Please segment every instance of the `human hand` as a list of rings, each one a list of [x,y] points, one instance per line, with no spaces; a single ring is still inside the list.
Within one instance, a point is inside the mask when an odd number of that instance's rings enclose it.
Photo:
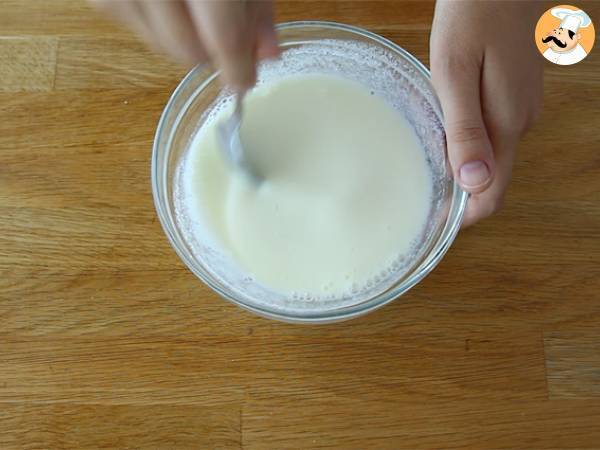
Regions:
[[[90,0],[91,3],[107,11],[126,24],[152,46],[187,64],[194,64],[211,59],[221,71],[225,83],[237,90],[244,90],[254,85],[256,74],[256,59],[275,57],[279,52],[273,24],[272,5],[271,0],[231,0],[227,1],[195,0]]]
[[[471,193],[463,225],[468,226],[496,212],[502,205],[504,194],[510,180],[517,144],[540,112],[542,95],[542,59],[537,52],[532,38],[537,18],[541,12],[533,2],[477,1],[437,0],[430,42],[432,80],[439,97],[444,115],[449,159],[456,179],[463,189]]]

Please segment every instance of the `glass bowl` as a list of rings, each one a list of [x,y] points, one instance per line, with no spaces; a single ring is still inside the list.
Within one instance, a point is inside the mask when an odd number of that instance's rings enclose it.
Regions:
[[[259,83],[267,82],[278,77],[301,73],[323,73],[339,75],[366,85],[404,115],[412,125],[426,152],[433,176],[434,194],[426,227],[418,243],[418,251],[407,261],[403,261],[391,275],[375,280],[370,288],[358,295],[329,302],[300,297],[294,299],[258,288],[249,277],[238,283],[215,264],[215,251],[186,231],[185,217],[178,213],[178,174],[190,142],[214,108],[231,98],[231,93],[220,87],[216,72],[207,65],[196,66],[182,81],[172,95],[161,116],[155,137],[152,159],[152,186],[155,205],[159,219],[174,249],[192,272],[222,297],[250,311],[269,318],[302,323],[324,323],[353,318],[374,310],[399,297],[424,278],[439,262],[448,249],[460,228],[468,197],[454,181],[447,157],[441,108],[430,81],[429,71],[416,58],[394,43],[366,30],[332,22],[305,21],[278,24],[278,35],[283,52],[280,60],[263,63],[259,69]]]

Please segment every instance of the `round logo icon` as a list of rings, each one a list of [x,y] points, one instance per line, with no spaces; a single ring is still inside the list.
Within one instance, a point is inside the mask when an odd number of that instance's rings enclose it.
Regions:
[[[590,53],[594,44],[595,36],[594,25],[586,12],[574,6],[568,5],[559,5],[548,10],[540,17],[535,30],[535,42],[540,53],[549,61],[558,65],[570,65],[578,63]]]

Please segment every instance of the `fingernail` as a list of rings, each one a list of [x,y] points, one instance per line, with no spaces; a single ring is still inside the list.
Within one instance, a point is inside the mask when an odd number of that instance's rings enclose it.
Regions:
[[[487,166],[484,162],[480,161],[474,161],[466,163],[461,167],[459,172],[460,178],[461,183],[466,187],[476,187],[484,184],[490,177],[490,172]]]

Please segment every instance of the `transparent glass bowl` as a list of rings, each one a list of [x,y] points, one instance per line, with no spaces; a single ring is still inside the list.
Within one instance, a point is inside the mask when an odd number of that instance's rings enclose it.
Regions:
[[[283,58],[278,62],[268,63],[259,73],[259,78],[269,78],[269,64],[278,64],[289,75],[299,73],[325,73],[336,74],[365,84],[404,114],[415,130],[427,154],[434,178],[434,196],[427,225],[418,244],[419,250],[405,267],[390,279],[383,280],[355,303],[337,302],[329,307],[326,303],[308,307],[293,307],[284,303],[264,303],[257,291],[234,286],[211,267],[189,240],[176,217],[175,186],[178,168],[192,139],[213,106],[229,94],[220,88],[216,72],[206,65],[197,66],[184,78],[171,97],[162,114],[155,137],[152,160],[152,186],[155,205],[161,223],[174,249],[192,272],[221,296],[241,307],[266,317],[293,322],[324,323],[357,317],[382,306],[399,297],[424,278],[439,262],[453,241],[460,227],[468,196],[454,181],[448,164],[441,109],[431,84],[428,68],[399,46],[377,35],[358,28],[331,22],[310,21],[285,23],[278,26],[279,39],[283,50]]]

